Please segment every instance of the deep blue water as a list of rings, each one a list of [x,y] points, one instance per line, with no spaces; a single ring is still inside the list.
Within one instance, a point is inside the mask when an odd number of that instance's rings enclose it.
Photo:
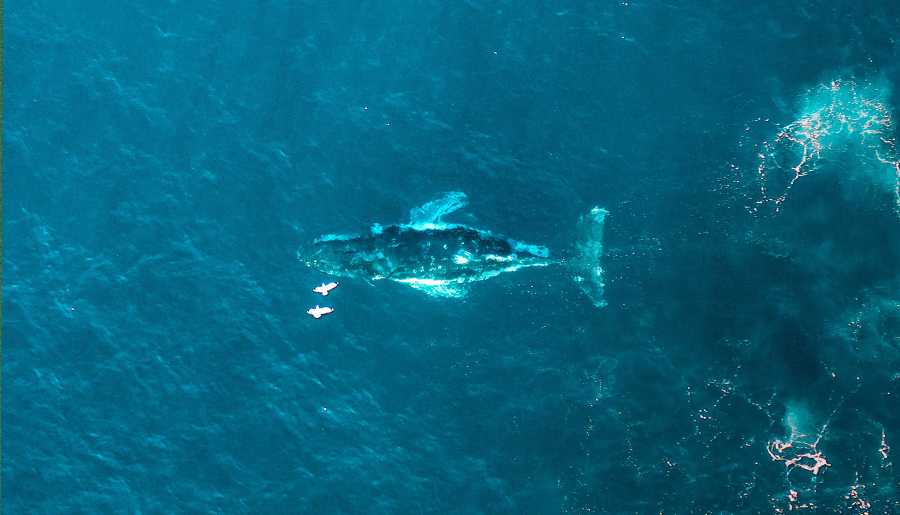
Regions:
[[[895,124],[900,84],[900,4],[894,1],[822,2],[403,2],[63,2],[7,1],[4,19],[3,375],[2,504],[5,513],[249,513],[631,514],[900,513],[900,321],[900,161]],[[527,268],[474,284],[464,299],[437,298],[395,282],[328,277],[298,262],[297,248],[326,233],[355,233],[408,220],[410,210],[451,191],[465,192],[470,204],[447,219],[566,254],[578,219],[596,205],[609,210],[603,244],[607,307],[595,308],[562,266]],[[335,278],[342,284],[324,300],[310,288]],[[326,302],[335,312],[316,321],[304,311]]]

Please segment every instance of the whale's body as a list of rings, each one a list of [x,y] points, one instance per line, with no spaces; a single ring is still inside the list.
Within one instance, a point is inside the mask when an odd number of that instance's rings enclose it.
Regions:
[[[547,248],[523,243],[482,230],[459,224],[444,224],[441,219],[444,215],[465,205],[465,194],[456,192],[411,211],[410,224],[385,226],[375,225],[367,235],[325,235],[298,251],[298,259],[326,274],[344,277],[359,277],[369,280],[388,279],[408,284],[433,296],[448,297],[462,297],[467,294],[470,283],[484,280],[504,272],[511,272],[525,267],[540,266],[561,262],[552,258]],[[599,266],[599,247],[595,245],[589,251],[598,253],[592,263],[596,264],[596,270],[582,274],[594,283],[599,279],[599,291],[602,295],[602,275]],[[601,229],[605,209],[599,219]]]

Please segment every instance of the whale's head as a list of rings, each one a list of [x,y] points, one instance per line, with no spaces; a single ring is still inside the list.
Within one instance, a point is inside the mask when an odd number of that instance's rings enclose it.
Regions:
[[[379,275],[373,272],[373,265],[379,261],[380,253],[375,253],[366,248],[365,240],[355,236],[329,235],[317,239],[308,245],[299,248],[297,254],[299,260],[311,267],[323,273],[336,276],[349,277],[370,277]]]
[[[340,239],[336,238],[330,239],[320,238],[298,249],[297,256],[300,261],[321,272],[333,275],[346,275],[346,271],[356,251],[349,239]]]

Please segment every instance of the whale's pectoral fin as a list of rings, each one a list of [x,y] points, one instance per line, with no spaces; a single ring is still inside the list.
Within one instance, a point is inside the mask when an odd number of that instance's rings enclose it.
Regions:
[[[414,226],[424,224],[437,224],[441,222],[441,218],[445,215],[463,207],[467,204],[466,195],[461,192],[451,192],[446,194],[443,198],[429,202],[419,208],[415,208],[410,211],[410,225]]]
[[[608,211],[595,206],[590,213],[582,218],[577,225],[574,249],[574,255],[568,262],[574,273],[574,279],[585,293],[597,307],[605,306],[606,302],[603,298],[604,287],[603,270],[600,262],[603,250],[602,241],[603,243],[604,222]]]

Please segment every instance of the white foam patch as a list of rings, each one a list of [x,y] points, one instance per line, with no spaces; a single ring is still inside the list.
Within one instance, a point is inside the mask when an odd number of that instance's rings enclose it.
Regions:
[[[453,261],[457,264],[465,264],[469,263],[473,256],[471,253],[465,252],[461,252],[461,253],[453,256]]]
[[[326,235],[320,237],[313,241],[315,243],[331,241],[344,241],[349,240],[357,236],[355,235],[346,235],[334,234],[330,234]]]
[[[421,231],[430,230],[442,230],[455,227],[459,227],[459,225],[437,224],[429,222],[427,223],[421,223],[411,224],[407,226],[415,230]]]
[[[468,292],[464,285],[458,282],[443,280],[416,278],[411,278],[407,279],[394,279],[398,282],[402,282],[422,291],[431,296],[440,297],[458,298],[465,297]]]

